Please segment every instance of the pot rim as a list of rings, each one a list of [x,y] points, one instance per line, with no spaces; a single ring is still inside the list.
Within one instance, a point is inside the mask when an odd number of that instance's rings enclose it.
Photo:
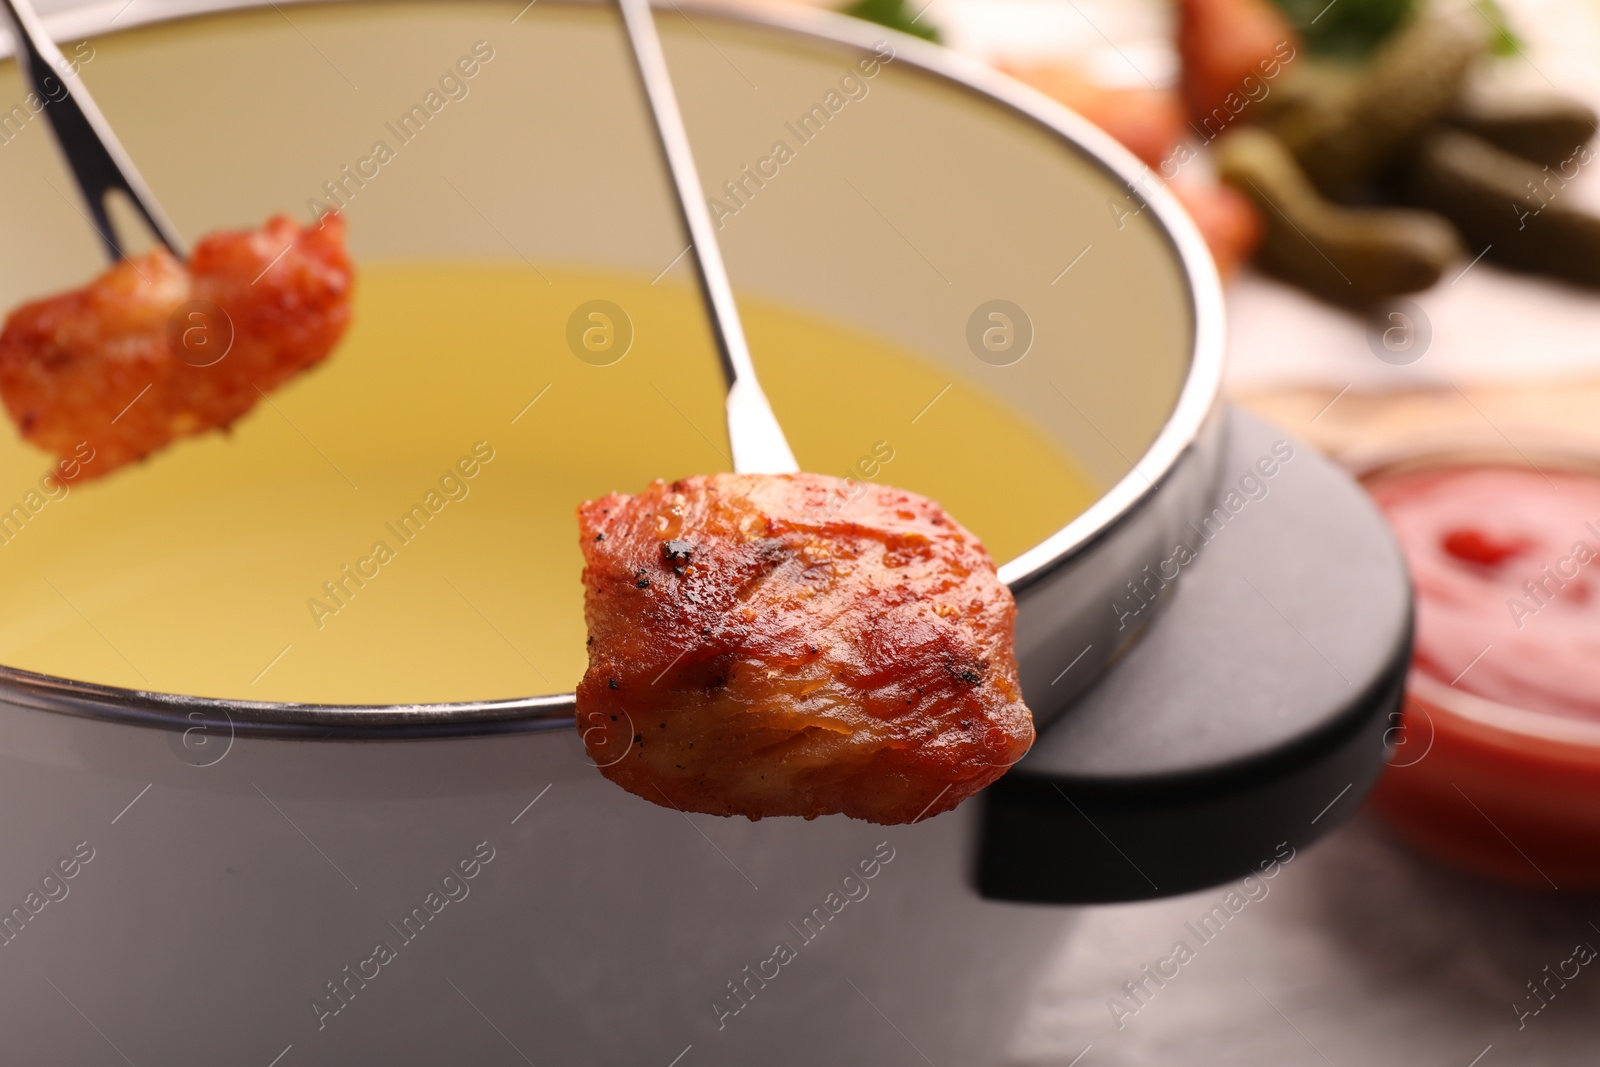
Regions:
[[[1196,226],[1152,171],[1109,135],[1049,97],[970,58],[894,30],[826,10],[762,1],[754,5],[723,0],[651,0],[653,7],[669,7],[868,51],[887,38],[894,44],[896,61],[995,103],[1036,124],[1125,186],[1152,214],[1180,262],[1186,280],[1194,335],[1189,364],[1179,396],[1156,438],[1122,478],[1070,522],[998,569],[1000,579],[1018,596],[1118,530],[1169,482],[1181,459],[1196,446],[1220,395],[1224,356],[1223,300],[1220,280],[1207,247]],[[574,693],[491,701],[369,705],[262,702],[181,695],[94,684],[0,665],[0,698],[15,705],[93,719],[173,729],[226,729],[228,734],[325,739],[416,739],[546,730],[573,723]],[[195,17],[268,7],[270,0],[181,0],[154,12],[133,10],[122,0],[105,0],[45,19],[56,38],[89,37]],[[300,7],[353,0],[281,0]],[[604,0],[545,0],[562,5],[589,5]],[[11,58],[10,44],[0,48],[0,57]]]

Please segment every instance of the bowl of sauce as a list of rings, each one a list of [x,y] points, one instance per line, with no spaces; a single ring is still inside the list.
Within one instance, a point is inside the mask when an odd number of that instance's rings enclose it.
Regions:
[[[1463,449],[1431,449],[1369,467],[1364,481],[1399,538],[1414,584],[1417,617],[1413,666],[1391,764],[1372,797],[1375,807],[1399,832],[1447,862],[1505,881],[1559,889],[1600,886],[1600,454],[1568,444],[1525,455]]]

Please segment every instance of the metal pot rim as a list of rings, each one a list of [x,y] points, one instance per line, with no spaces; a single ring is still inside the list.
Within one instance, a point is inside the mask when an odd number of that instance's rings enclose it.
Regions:
[[[1113,176],[1148,205],[1183,266],[1191,302],[1194,340],[1188,372],[1174,408],[1154,441],[1123,478],[1068,524],[999,569],[1001,579],[1018,595],[1120,528],[1167,484],[1180,459],[1196,445],[1220,394],[1224,349],[1223,306],[1220,282],[1207,246],[1192,221],[1152,172],[1114,139],[1052,99],[969,58],[907,35],[833,12],[795,6],[733,4],[724,0],[651,0],[656,4],[791,33],[823,42],[869,50],[884,39],[893,40],[897,61],[983,97],[1033,122]],[[132,690],[39,674],[0,665],[0,699],[21,707],[121,723],[178,729],[202,726],[239,735],[348,740],[413,739],[536,731],[571,726],[576,699],[572,693],[506,700],[425,704],[335,705],[243,701]],[[187,18],[269,6],[264,0],[186,0],[155,13],[142,13],[121,0],[105,0],[46,20],[56,37],[86,37]],[[348,0],[282,0],[299,6]],[[545,0],[563,4],[589,4],[597,0]]]

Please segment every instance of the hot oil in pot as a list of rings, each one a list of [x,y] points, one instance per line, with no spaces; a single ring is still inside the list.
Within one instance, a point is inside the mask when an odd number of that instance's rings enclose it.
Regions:
[[[696,293],[665,281],[525,267],[380,264],[361,269],[351,332],[327,363],[261,404],[229,432],[195,439],[103,480],[64,485],[41,477],[50,461],[7,433],[0,454],[0,664],[122,687],[240,699],[365,704],[491,699],[571,691],[586,664],[574,507],[612,490],[639,491],[653,478],[729,469],[720,376]],[[880,339],[763,301],[740,301],[763,381],[801,462],[814,471],[933,495],[983,539],[998,562],[1010,559],[1073,519],[1100,491],[1051,437],[974,385]]]

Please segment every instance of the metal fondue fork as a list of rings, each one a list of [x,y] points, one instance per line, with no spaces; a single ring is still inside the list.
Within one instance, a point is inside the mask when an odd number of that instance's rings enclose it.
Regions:
[[[106,208],[107,195],[116,189],[126,194],[159,241],[178,258],[185,258],[180,238],[85,88],[48,35],[29,0],[0,0],[0,5],[16,41],[15,59],[41,100],[58,143],[86,201],[95,226],[112,262],[124,259],[124,248],[115,231]]]
[[[736,472],[764,474],[796,473],[800,470],[757,378],[733,294],[651,10],[649,0],[617,0],[649,102],[660,141],[674,184],[680,209],[695,255],[701,288],[728,387],[726,406],[733,465]]]

